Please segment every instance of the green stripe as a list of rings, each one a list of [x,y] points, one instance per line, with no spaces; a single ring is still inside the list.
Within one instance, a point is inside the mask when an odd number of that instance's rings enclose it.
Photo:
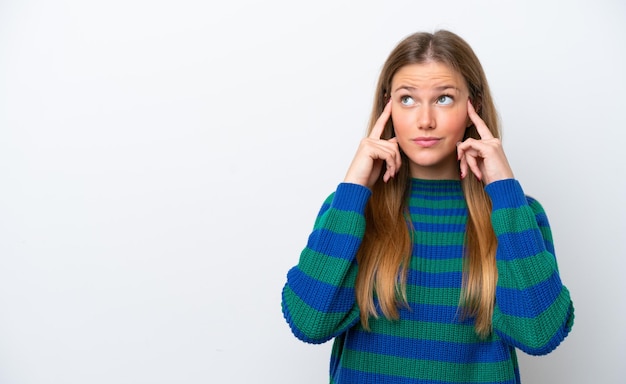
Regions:
[[[526,212],[530,209],[526,206],[515,208],[504,208],[497,210],[492,213],[492,220],[496,234],[509,233],[520,233],[537,227],[535,216],[530,212]]]
[[[411,214],[411,220],[416,223],[441,224],[454,224],[461,225],[466,223],[467,219],[467,215],[449,216],[436,215],[416,214]]]
[[[331,285],[344,287],[354,287],[355,282],[358,269],[357,265],[346,259],[330,257],[307,248],[302,254],[299,264],[299,269],[308,276],[314,279]]]
[[[549,225],[540,225],[539,227],[545,242],[553,243],[553,239],[551,231]],[[543,208],[539,202],[534,199],[530,204],[530,206],[535,215],[536,216],[547,216]],[[543,219],[547,222],[547,218]]]
[[[436,232],[429,233],[416,230],[413,235],[414,235],[414,244],[418,245],[437,246],[461,246],[464,244],[465,232],[450,232],[446,233]]]
[[[310,306],[305,302],[287,286],[286,286],[283,292],[284,296],[284,302],[290,315],[294,317],[293,324],[298,324],[298,329],[310,338],[315,339],[322,339],[340,329],[352,324],[355,319],[359,317],[359,309],[355,304],[349,313],[327,313],[321,312]]]
[[[459,301],[461,288],[431,288],[407,284],[407,297],[411,300],[408,304],[444,305],[442,306],[456,306]]]
[[[339,234],[350,234],[348,235],[362,234],[365,229],[365,219],[362,214],[351,211],[343,211],[333,208],[329,208],[316,222],[314,226],[314,230],[327,229]]]
[[[510,279],[498,278],[498,286],[505,288],[526,289],[546,280],[552,276],[556,270],[556,261],[553,255],[546,251],[534,256],[506,261],[497,261],[497,267],[501,277],[510,276]],[[523,276],[527,277],[531,274],[532,278],[528,285],[520,286],[519,282],[524,280],[528,281],[530,279],[521,278],[517,278]],[[507,272],[506,274],[502,272]]]
[[[457,189],[453,186],[452,188],[444,189],[438,187],[432,188],[413,188],[411,192],[411,198],[434,197],[440,198],[451,197],[459,197],[462,193],[462,189]]]
[[[514,376],[511,365],[509,360],[492,363],[454,363],[426,360],[421,360],[354,351],[351,350],[349,354],[344,354],[342,360],[343,367],[359,371],[424,380],[441,380],[442,375],[446,377],[446,381],[462,383],[481,382],[492,382],[505,381]]]
[[[411,199],[409,204],[412,209],[421,208],[425,208],[431,210],[439,210],[444,209],[448,210],[455,209],[461,209],[466,208],[466,204],[464,200],[435,200],[415,199]]]
[[[443,259],[434,261],[433,259],[423,258],[416,256],[411,257],[410,269],[416,271],[433,273],[432,272],[440,273],[461,272],[463,267],[463,261],[461,258],[447,259]]]
[[[404,319],[400,321],[388,321],[383,316],[378,319],[370,319],[371,328],[374,333],[379,334],[417,340],[432,340],[441,342],[462,343],[472,344],[484,341],[489,342],[500,338],[494,334],[489,338],[483,341],[477,337],[474,326],[467,324],[454,324],[427,322],[408,320]]]

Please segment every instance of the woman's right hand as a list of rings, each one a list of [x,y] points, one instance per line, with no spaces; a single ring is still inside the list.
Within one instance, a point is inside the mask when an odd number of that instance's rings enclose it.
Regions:
[[[401,164],[401,157],[396,137],[387,140],[381,138],[385,126],[391,115],[391,100],[390,100],[377,120],[369,136],[361,140],[359,147],[345,177],[344,182],[358,184],[371,188],[379,177],[384,162],[386,165],[386,171],[383,177],[383,181],[385,182],[394,177],[400,168]]]

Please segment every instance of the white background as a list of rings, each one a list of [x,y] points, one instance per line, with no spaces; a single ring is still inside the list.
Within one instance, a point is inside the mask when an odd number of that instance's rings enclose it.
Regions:
[[[322,201],[340,182],[365,128],[379,70],[394,45],[411,32],[447,28],[461,35],[472,45],[485,67],[503,122],[505,151],[526,192],[542,201],[552,223],[561,274],[576,304],[574,331],[554,353],[539,358],[519,354],[524,383],[625,383],[625,221],[626,5],[619,0],[567,1],[396,1],[390,2],[292,1],[236,2],[119,0],[89,1],[0,0],[0,384],[62,383],[327,383],[330,343],[315,347],[294,339],[281,315],[280,294],[287,270],[296,263]]]

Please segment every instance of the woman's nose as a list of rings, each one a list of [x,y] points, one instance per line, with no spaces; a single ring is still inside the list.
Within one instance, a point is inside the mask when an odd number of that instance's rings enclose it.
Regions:
[[[434,116],[430,106],[426,104],[416,109],[417,117],[417,129],[431,129],[435,128]]]

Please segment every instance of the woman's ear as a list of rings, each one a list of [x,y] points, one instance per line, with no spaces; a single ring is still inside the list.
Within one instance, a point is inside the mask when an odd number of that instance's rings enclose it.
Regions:
[[[476,113],[480,114],[482,105],[480,99],[479,99],[472,103],[472,105],[473,105],[476,112]]]

